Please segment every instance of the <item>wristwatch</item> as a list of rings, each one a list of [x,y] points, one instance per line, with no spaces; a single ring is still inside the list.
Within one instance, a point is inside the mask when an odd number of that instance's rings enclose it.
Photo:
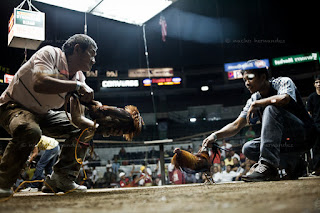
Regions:
[[[81,82],[80,81],[76,81],[76,91],[79,91],[81,87]]]

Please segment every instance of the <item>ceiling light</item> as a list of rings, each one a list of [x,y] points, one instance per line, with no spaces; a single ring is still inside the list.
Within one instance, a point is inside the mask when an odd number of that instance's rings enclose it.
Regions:
[[[34,0],[36,1],[52,5],[69,9],[77,11],[89,13],[106,18],[112,19],[126,23],[138,25],[142,25],[177,0],[67,0]]]
[[[209,86],[201,86],[201,91],[208,91],[209,90]]]
[[[197,122],[195,121],[198,119],[195,118],[191,118],[189,119],[191,123]]]

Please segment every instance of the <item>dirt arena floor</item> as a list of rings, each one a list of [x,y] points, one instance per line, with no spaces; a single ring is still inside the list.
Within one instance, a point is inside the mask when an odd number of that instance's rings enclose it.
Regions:
[[[26,213],[43,212],[47,213],[52,212],[61,213],[78,212],[94,213],[107,212],[149,212],[153,213],[160,212],[228,212],[239,213],[243,212],[247,213],[252,212],[301,212],[305,213],[314,212],[320,212],[320,177],[310,177],[292,181],[263,182],[259,183],[247,183],[241,182],[209,185],[199,184],[193,184],[172,186],[111,189],[93,189],[84,194],[74,193],[61,196],[55,196],[52,194],[44,194],[40,192],[28,193],[16,193],[13,198],[5,202],[0,202],[0,212],[21,212]]]

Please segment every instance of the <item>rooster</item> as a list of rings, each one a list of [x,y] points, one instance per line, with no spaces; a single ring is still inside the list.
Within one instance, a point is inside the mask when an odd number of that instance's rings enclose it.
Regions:
[[[127,141],[131,141],[133,137],[139,135],[144,124],[143,120],[136,106],[129,105],[124,108],[119,108],[117,107],[104,105],[100,106],[92,104],[85,104],[88,109],[90,117],[94,120],[100,125],[97,130],[97,134],[98,133],[105,135],[109,135],[114,129],[123,131],[123,136]]]
[[[211,176],[210,173],[210,169],[212,165],[207,148],[201,148],[197,154],[193,154],[187,151],[176,148],[174,151],[174,155],[171,161],[171,163],[176,167],[174,168],[180,169],[186,172],[187,173],[192,173],[192,174],[200,172],[204,172],[205,175],[207,179],[210,183],[214,183],[213,182],[212,178],[208,177],[207,176],[207,175]],[[212,151],[214,154],[214,158],[218,153],[219,155],[218,148],[214,146],[213,146]]]
[[[81,104],[85,106],[88,111],[89,115],[94,122],[99,124],[99,126],[94,132],[104,135],[108,136],[113,135],[115,130],[122,131],[124,138],[128,141],[132,141],[133,137],[138,136],[141,132],[144,122],[136,106],[130,105],[126,106],[123,108],[114,107],[114,106],[103,105],[100,102],[93,100],[87,103],[81,101],[80,97],[81,95],[73,92],[68,94],[65,98],[65,102],[64,106],[67,117],[72,124],[77,127],[72,121],[69,116],[67,112],[67,104],[70,100],[71,96],[77,101],[78,107],[81,111]]]
[[[210,158],[208,152],[209,151],[203,151],[196,153],[198,154],[193,154],[187,151],[176,148],[174,151],[175,154],[172,159],[172,164],[178,169],[182,168],[181,169],[188,173],[206,172],[210,171],[211,164],[210,162]]]

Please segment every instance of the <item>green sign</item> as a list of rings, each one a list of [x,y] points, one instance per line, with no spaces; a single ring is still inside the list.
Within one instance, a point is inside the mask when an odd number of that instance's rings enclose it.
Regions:
[[[17,9],[15,10],[16,14],[16,24],[26,25],[31,26],[44,28],[44,13],[41,12],[31,11],[21,9]]]
[[[290,64],[302,63],[306,62],[315,61],[319,59],[319,53],[309,53],[307,54],[303,54],[288,56],[281,57],[272,59],[272,62],[273,66],[278,66]]]

